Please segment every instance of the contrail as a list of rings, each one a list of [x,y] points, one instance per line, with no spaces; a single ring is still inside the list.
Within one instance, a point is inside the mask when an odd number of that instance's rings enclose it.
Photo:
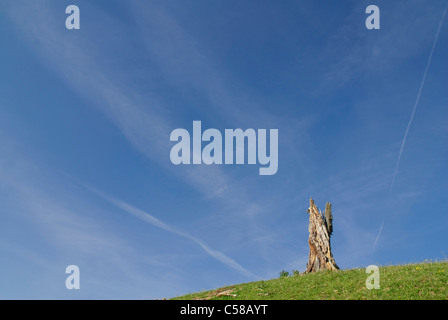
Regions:
[[[431,62],[434,51],[439,35],[448,7],[447,6],[444,11],[437,30],[429,57],[424,73],[420,86],[418,93],[411,115],[409,122],[407,126],[401,146],[392,181],[390,186],[389,193],[390,194],[394,185],[400,162],[403,151],[409,130],[415,115],[416,110],[421,96],[422,91]]]
[[[148,213],[129,204],[121,200],[112,197],[88,185],[82,184],[85,188],[98,195],[102,198],[115,206],[140,219],[150,224],[169,232],[185,238],[194,242],[198,245],[210,256],[231,268],[251,278],[258,278],[258,277],[246,269],[230,257],[221,252],[220,252],[209,247],[200,240],[189,234],[165,223]]]
[[[384,221],[383,221],[380,227],[379,231],[375,240],[372,248],[372,252],[373,252],[376,246],[379,239],[384,225]]]

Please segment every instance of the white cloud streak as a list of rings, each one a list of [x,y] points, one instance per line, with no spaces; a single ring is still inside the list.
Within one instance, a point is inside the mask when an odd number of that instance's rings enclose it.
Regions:
[[[427,74],[431,64],[432,58],[439,36],[440,32],[448,7],[444,11],[440,20],[428,60],[423,76],[419,89],[416,100],[414,104],[410,119],[407,126],[401,145],[396,165],[392,180],[390,186],[389,190],[389,194],[392,192],[395,182],[399,167],[404,148],[408,134],[414,118],[416,111],[422,92],[423,87],[426,79]]]
[[[159,165],[173,173],[177,172],[169,161],[169,133],[174,127],[170,120],[160,112],[163,108],[154,96],[148,97],[147,92],[143,92],[124,82],[122,70],[118,68],[105,70],[101,62],[102,57],[95,53],[108,49],[100,47],[87,37],[81,38],[72,38],[64,34],[65,30],[53,27],[55,22],[48,2],[34,3],[22,7],[19,0],[17,4],[10,4],[6,6],[11,17],[20,33],[42,59],[44,63],[66,82],[69,87],[82,97],[87,99],[96,108],[105,114],[134,148]],[[194,174],[180,174],[180,178],[207,195],[212,190],[227,184],[228,177],[218,168],[206,168],[207,174],[214,179],[202,179],[204,168],[193,168]],[[100,19],[110,24],[120,23],[103,14],[98,13]],[[29,11],[33,13],[33,21],[27,19]],[[120,40],[122,46],[129,45],[125,40]],[[114,39],[107,38],[112,42]]]
[[[230,257],[221,252],[211,248],[197,238],[185,232],[167,224],[161,221],[152,215],[121,200],[110,196],[94,188],[84,184],[84,187],[96,194],[108,202],[139,219],[159,228],[192,241],[201,247],[208,255],[245,276],[253,278],[258,278],[258,277],[246,269]]]
[[[65,269],[57,269],[66,265],[67,261],[83,266],[90,272],[84,283],[87,287],[95,283],[98,287],[93,291],[84,291],[91,298],[102,292],[110,297],[119,297],[126,298],[126,292],[134,297],[144,294],[144,283],[149,288],[158,283],[162,287],[159,277],[146,275],[139,270],[139,263],[143,260],[147,263],[152,258],[136,252],[129,242],[104,227],[94,215],[101,210],[81,201],[62,184],[38,164],[30,160],[27,153],[16,151],[17,147],[0,133],[0,140],[3,147],[0,157],[0,190],[8,190],[6,200],[2,196],[1,211],[2,218],[8,222],[8,227],[15,232],[0,234],[0,254],[11,257],[7,264],[12,264],[16,258],[27,260],[30,268],[41,268],[41,270],[33,270],[35,278],[26,291],[21,292],[19,298],[60,298],[64,296],[59,283],[55,281],[54,274],[63,273]],[[115,285],[110,284],[110,276],[116,274],[121,276],[115,280]],[[101,271],[108,265],[107,273]],[[37,248],[35,241],[41,244]],[[90,216],[85,215],[89,212]]]
[[[383,221],[379,229],[377,236],[375,240],[372,248],[372,252],[374,251],[381,235],[384,224],[384,221]]]
[[[246,198],[243,185],[225,173],[221,167],[195,166],[186,171],[174,169],[169,160],[169,131],[175,127],[170,119],[164,115],[162,106],[157,102],[157,95],[152,95],[135,88],[124,81],[119,67],[106,70],[102,66],[101,57],[96,55],[103,49],[87,37],[75,38],[68,37],[65,30],[54,28],[55,18],[51,13],[52,7],[48,1],[21,6],[23,0],[16,3],[4,4],[19,33],[46,65],[65,81],[69,88],[89,101],[112,121],[133,147],[160,166],[180,178],[206,196],[223,200],[227,204],[238,208],[238,212],[243,213],[254,204]],[[200,240],[185,232],[168,225],[153,216],[122,201],[108,197],[104,197],[112,204],[148,223],[194,242],[216,260],[248,277],[256,277],[234,260],[221,252],[213,249]],[[98,12],[99,20],[104,20],[111,24],[118,23],[103,13]],[[129,45],[126,39],[120,38],[121,45]],[[199,55],[192,54],[193,59],[199,59]],[[228,98],[232,95],[222,88]],[[28,20],[31,11],[33,15],[33,20]],[[156,62],[161,63],[159,56]],[[103,39],[103,42],[112,39]]]
[[[117,66],[106,70],[102,65],[102,58],[98,53],[104,53],[107,47],[98,47],[98,44],[86,37],[74,38],[68,37],[65,29],[54,28],[55,19],[48,1],[23,5],[23,0],[5,6],[20,33],[41,58],[44,63],[66,82],[69,88],[93,104],[92,106],[103,112],[137,151],[143,154],[149,159],[207,197],[224,200],[229,204],[241,207],[250,202],[242,191],[245,187],[226,173],[223,167],[202,165],[189,167],[187,171],[175,166],[169,160],[170,141],[169,134],[176,127],[172,120],[161,110],[170,109],[159,102],[164,98],[154,92],[140,90],[124,81],[124,72]],[[112,25],[121,23],[98,11],[98,19]],[[158,65],[170,64],[171,55],[157,56],[156,61]],[[131,45],[124,36],[126,31],[121,31],[120,46]],[[200,60],[200,54],[193,50],[194,54],[187,55],[194,61]],[[107,34],[103,42],[114,45],[115,38],[109,38]],[[187,36],[175,28],[175,32],[180,32],[177,36],[180,40]],[[207,81],[201,81],[194,87],[198,88]],[[157,24],[153,27],[165,29],[164,25]],[[232,97],[225,89],[225,97]],[[210,69],[208,62],[204,68]],[[175,77],[170,72],[167,77]],[[193,79],[185,81],[195,83]],[[197,62],[201,67],[203,62]],[[208,92],[208,85],[204,90]],[[233,118],[237,118],[232,111]],[[32,15],[33,19],[27,19]],[[163,56],[167,61],[163,62]]]

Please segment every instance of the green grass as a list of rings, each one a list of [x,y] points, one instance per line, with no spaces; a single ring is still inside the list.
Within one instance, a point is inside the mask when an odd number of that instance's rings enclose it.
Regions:
[[[184,295],[172,299],[181,300],[203,299],[218,300],[316,300],[341,299],[360,300],[365,299],[372,300],[376,299],[393,300],[424,300],[428,299],[433,300],[448,299],[448,262],[426,262],[415,264],[379,267],[380,277],[380,288],[368,290],[366,286],[366,279],[370,275],[366,273],[365,268],[334,271],[326,271],[309,274],[303,274],[268,280],[239,284],[225,287],[214,290]]]

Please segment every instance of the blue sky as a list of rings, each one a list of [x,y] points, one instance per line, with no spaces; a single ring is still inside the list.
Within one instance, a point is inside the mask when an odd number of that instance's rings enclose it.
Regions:
[[[334,228],[332,247],[335,260],[342,269],[447,258],[448,125],[448,22],[441,20],[447,1],[295,1],[173,0],[161,1],[58,1],[3,0],[0,6],[0,299],[158,299],[231,284],[277,277],[281,269],[305,271],[309,253],[307,207],[312,196],[320,209],[328,201],[333,204]],[[258,175],[258,165],[172,165],[170,132],[179,127],[191,131],[194,120],[201,120],[203,129],[279,129],[278,172],[270,176]],[[365,29],[365,8],[372,3],[381,8],[380,30]],[[66,7],[74,3],[80,7],[81,27],[78,31],[65,29]],[[81,290],[65,289],[65,267],[74,264],[80,267]]]

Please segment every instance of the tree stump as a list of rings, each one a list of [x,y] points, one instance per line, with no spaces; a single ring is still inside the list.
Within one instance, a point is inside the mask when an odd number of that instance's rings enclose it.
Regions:
[[[322,270],[338,270],[339,268],[336,264],[331,251],[330,238],[333,229],[332,222],[333,219],[331,211],[331,204],[327,203],[325,211],[323,215],[318,211],[313,199],[310,199],[310,206],[307,212],[309,215],[309,238],[308,242],[310,247],[309,260],[305,273],[316,272]]]

